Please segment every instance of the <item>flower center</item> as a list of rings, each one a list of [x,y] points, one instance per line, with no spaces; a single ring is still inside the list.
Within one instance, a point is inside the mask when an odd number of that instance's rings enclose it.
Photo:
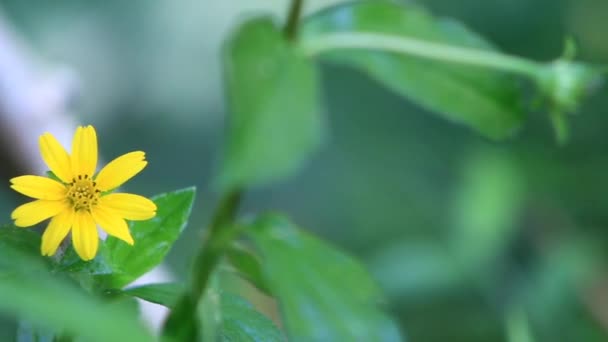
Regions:
[[[88,175],[79,175],[71,180],[73,181],[67,184],[68,192],[67,196],[71,203],[75,211],[84,210],[91,210],[92,206],[96,205],[100,194],[100,190],[96,188],[96,182],[91,179]]]

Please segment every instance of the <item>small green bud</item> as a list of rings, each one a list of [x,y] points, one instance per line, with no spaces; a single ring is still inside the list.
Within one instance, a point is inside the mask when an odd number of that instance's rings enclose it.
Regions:
[[[560,112],[571,113],[576,111],[583,97],[588,95],[601,86],[602,74],[600,69],[587,64],[569,61],[565,59],[559,59],[547,65],[546,65],[540,74],[539,83],[541,90],[552,106],[553,110]]]

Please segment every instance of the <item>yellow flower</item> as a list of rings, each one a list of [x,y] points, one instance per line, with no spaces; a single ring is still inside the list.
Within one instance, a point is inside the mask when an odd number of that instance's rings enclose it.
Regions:
[[[51,217],[51,219],[42,237],[41,254],[48,256],[54,255],[61,241],[71,232],[73,245],[78,255],[84,260],[92,260],[97,253],[99,241],[97,225],[109,234],[132,245],[134,242],[125,220],[148,220],[156,215],[156,205],[147,198],[137,195],[125,193],[107,193],[115,189],[141,171],[147,163],[144,152],[138,151],[125,154],[115,159],[107,165],[95,176],[97,161],[97,139],[95,129],[91,126],[77,128],[72,144],[72,152],[70,156],[50,132],[43,134],[39,140],[40,149],[43,160],[60,181],[45,177],[28,175],[11,179],[13,189],[36,200],[17,207],[11,214],[16,226],[23,227],[33,226]]]

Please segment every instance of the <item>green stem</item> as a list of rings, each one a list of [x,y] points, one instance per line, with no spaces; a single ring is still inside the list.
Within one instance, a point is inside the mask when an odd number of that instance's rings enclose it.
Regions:
[[[242,191],[238,189],[229,193],[222,198],[209,227],[209,234],[195,259],[190,290],[182,296],[167,318],[163,330],[163,336],[173,340],[193,340],[198,334],[198,330],[195,317],[199,303],[204,294],[215,268],[231,242],[239,232],[239,227],[233,223],[242,195]]]
[[[519,307],[512,307],[508,312],[505,320],[506,336],[506,340],[509,342],[533,342],[534,340],[531,333],[528,318],[523,308]]]
[[[297,37],[299,20],[300,18],[304,0],[293,0],[290,5],[284,31],[286,35],[289,40],[295,40]]]
[[[542,64],[521,58],[483,50],[466,48],[435,43],[412,38],[382,34],[361,32],[354,33],[331,33],[302,41],[301,48],[307,56],[314,56],[335,50],[344,49],[351,49],[378,50],[415,56],[447,62],[463,64],[494,69],[521,74],[537,79],[542,69]]]
[[[223,253],[226,245],[232,239],[234,231],[232,222],[236,214],[242,195],[242,190],[234,190],[225,196],[222,200],[213,218],[210,226],[208,239],[199,253],[194,262],[194,274],[192,280],[191,294],[194,299],[201,299],[215,265]]]

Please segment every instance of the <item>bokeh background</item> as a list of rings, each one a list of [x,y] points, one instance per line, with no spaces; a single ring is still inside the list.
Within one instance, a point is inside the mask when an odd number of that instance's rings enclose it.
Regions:
[[[545,112],[531,112],[524,128],[509,141],[494,143],[461,126],[454,125],[393,94],[358,72],[343,67],[321,64],[324,111],[329,127],[323,147],[295,176],[283,182],[247,193],[242,213],[276,209],[288,213],[294,221],[362,259],[386,293],[388,306],[410,341],[500,341],[532,334],[536,341],[608,341],[608,137],[608,99],[605,88],[585,102],[577,116],[571,117],[572,137],[565,147],[556,144]],[[5,0],[0,2],[1,17],[36,59],[68,71],[74,90],[67,109],[75,123],[96,125],[102,154],[106,161],[134,148],[146,151],[150,163],[146,171],[127,185],[128,191],[150,195],[196,184],[199,195],[190,225],[168,258],[168,266],[177,278],[184,277],[217,197],[212,180],[220,160],[225,118],[220,50],[222,42],[237,22],[248,15],[269,12],[282,19],[286,11],[287,0],[179,1],[39,1]],[[509,53],[543,61],[561,56],[565,37],[573,36],[579,44],[579,59],[608,64],[607,22],[608,4],[605,0],[429,0],[418,1],[437,15],[459,19]],[[0,193],[1,222],[9,222],[11,208],[25,200],[9,191],[7,179],[19,170],[12,144],[5,138],[0,146],[2,175],[7,185]],[[341,1],[313,0],[307,2],[306,13]],[[10,323],[4,324],[0,340],[11,339]],[[0,91],[10,91],[10,85],[3,84]]]

